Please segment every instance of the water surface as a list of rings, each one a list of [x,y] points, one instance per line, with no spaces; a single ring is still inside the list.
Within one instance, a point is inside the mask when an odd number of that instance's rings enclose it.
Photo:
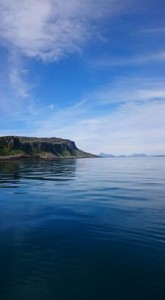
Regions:
[[[112,158],[108,159],[65,159],[57,161],[27,162],[0,162],[0,300],[6,300],[54,300],[144,300],[165,300],[165,294],[165,158]]]

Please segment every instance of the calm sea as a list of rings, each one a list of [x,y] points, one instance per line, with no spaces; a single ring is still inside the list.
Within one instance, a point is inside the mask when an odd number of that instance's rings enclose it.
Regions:
[[[111,158],[109,159],[65,159],[57,161],[29,162],[0,162],[0,300],[137,300],[165,300],[165,158]]]

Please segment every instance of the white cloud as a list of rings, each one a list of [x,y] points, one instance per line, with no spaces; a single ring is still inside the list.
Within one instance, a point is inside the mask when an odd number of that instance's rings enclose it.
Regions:
[[[91,37],[96,24],[98,21],[107,15],[112,16],[127,9],[127,5],[133,1],[131,0],[126,0],[122,1],[110,0],[104,0],[100,2],[99,0],[83,0],[85,1],[77,0],[64,1],[58,0],[44,0],[40,1],[36,0],[0,0],[0,37],[5,45],[10,48],[15,48],[27,56],[33,57],[37,57],[44,60],[56,60],[67,54],[77,52],[81,52],[82,45]],[[95,39],[97,34],[95,30]]]
[[[133,0],[126,0],[122,1],[114,0],[104,0],[100,2],[99,0],[71,0],[67,1],[55,0],[0,0],[0,44],[1,48],[6,49],[9,56],[5,61],[1,61],[2,84],[8,86],[9,90],[6,94],[10,94],[13,99],[13,103],[15,103],[15,98],[25,99],[32,98],[31,90],[35,80],[28,80],[28,74],[24,72],[27,68],[28,64],[25,58],[39,59],[45,61],[56,61],[70,54],[76,53],[80,54],[87,41],[94,37],[95,41],[100,36],[98,28],[100,21],[105,19],[107,16],[112,17],[117,14],[124,13]],[[5,70],[4,69],[8,70],[8,74]]]

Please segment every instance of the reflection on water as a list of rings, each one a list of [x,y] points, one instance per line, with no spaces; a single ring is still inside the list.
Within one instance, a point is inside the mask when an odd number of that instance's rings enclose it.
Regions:
[[[0,161],[0,188],[5,187],[9,182],[9,187],[10,187],[12,183],[16,188],[20,180],[21,182],[26,179],[27,180],[34,180],[59,181],[71,180],[75,176],[76,160],[72,159],[73,160],[57,160],[56,162],[52,161]]]
[[[0,277],[0,300],[58,299],[65,300],[83,299],[128,300],[165,299],[164,283],[165,269],[165,257],[164,253],[165,239],[165,158],[131,158],[127,159],[90,159],[47,161],[36,161],[0,162],[0,264],[1,268]]]

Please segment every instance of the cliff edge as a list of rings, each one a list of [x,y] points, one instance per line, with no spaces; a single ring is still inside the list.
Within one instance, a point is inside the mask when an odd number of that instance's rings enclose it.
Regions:
[[[0,159],[15,159],[38,158],[45,159],[68,158],[85,158],[96,157],[96,156],[78,149],[73,141],[66,139],[57,138],[53,137],[49,138],[22,137],[14,136],[2,136],[0,139]]]

